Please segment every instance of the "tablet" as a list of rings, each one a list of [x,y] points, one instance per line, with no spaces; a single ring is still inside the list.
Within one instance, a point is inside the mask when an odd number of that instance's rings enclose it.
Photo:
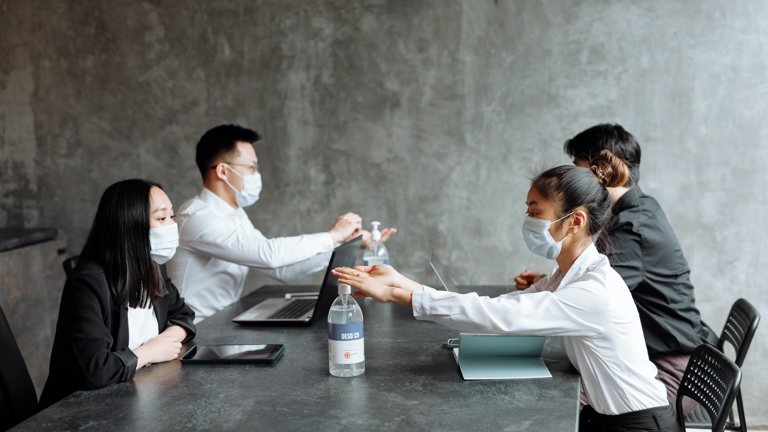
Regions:
[[[195,363],[200,364],[214,364],[237,363],[242,364],[259,363],[274,364],[279,360],[284,351],[284,344],[223,344],[221,345],[195,345],[179,359],[182,363],[189,364]]]

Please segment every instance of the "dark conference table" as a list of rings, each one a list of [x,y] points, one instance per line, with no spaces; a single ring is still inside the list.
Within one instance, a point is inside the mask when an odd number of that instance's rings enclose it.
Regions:
[[[200,323],[195,343],[285,343],[285,355],[276,365],[182,365],[178,360],[149,366],[138,372],[134,380],[98,390],[77,392],[17,426],[17,431],[78,430],[143,431],[240,430],[333,431],[449,430],[572,431],[577,429],[579,377],[565,356],[557,338],[549,338],[543,354],[553,378],[494,381],[463,381],[451,351],[440,346],[449,338],[457,336],[457,332],[438,324],[413,320],[409,310],[399,305],[376,303],[369,299],[359,301],[365,317],[366,373],[359,378],[338,378],[328,374],[326,322],[315,322],[311,327],[246,327],[231,323],[231,318],[270,294],[287,292],[284,286],[263,287]],[[499,286],[461,287],[464,292],[475,290],[480,294],[495,295],[504,291]]]

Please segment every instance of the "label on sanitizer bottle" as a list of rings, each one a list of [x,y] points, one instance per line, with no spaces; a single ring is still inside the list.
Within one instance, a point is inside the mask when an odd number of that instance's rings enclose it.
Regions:
[[[361,362],[365,360],[364,351],[364,330],[362,321],[357,323],[341,324],[337,324],[329,323],[329,360],[334,363],[339,364],[353,364]]]

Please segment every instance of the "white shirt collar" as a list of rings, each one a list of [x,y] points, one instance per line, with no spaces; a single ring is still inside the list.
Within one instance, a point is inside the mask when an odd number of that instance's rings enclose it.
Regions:
[[[601,256],[593,242],[581,253],[571,266],[567,273],[564,276],[558,267],[554,273],[552,278],[556,280],[559,279],[559,282],[557,288],[564,286],[581,277],[589,269],[601,261]]]
[[[242,209],[239,207],[233,208],[224,200],[208,188],[204,187],[201,191],[198,196],[200,200],[209,205],[215,212],[226,216],[234,212],[237,212]]]

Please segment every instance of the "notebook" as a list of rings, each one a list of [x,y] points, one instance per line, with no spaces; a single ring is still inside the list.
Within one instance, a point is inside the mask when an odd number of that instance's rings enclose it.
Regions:
[[[430,257],[430,265],[435,273],[440,282],[443,286],[446,291],[457,292],[456,285],[454,281],[450,276],[446,267],[442,263],[433,250]]]
[[[335,248],[332,254],[321,285],[317,294],[309,296],[293,296],[289,298],[285,296],[270,298],[266,299],[233,318],[232,321],[239,324],[253,325],[266,324],[289,325],[309,325],[316,320],[325,319],[332,303],[338,295],[337,278],[331,274],[331,270],[337,267],[350,267],[354,266],[358,253],[362,236],[358,237]],[[307,286],[288,286],[289,290],[293,289],[306,291]]]
[[[462,375],[465,380],[495,380],[541,378],[550,378],[551,374],[542,359],[541,354],[546,338],[542,336],[526,336],[491,334],[479,334],[461,333],[459,347],[453,349],[453,353]]]

